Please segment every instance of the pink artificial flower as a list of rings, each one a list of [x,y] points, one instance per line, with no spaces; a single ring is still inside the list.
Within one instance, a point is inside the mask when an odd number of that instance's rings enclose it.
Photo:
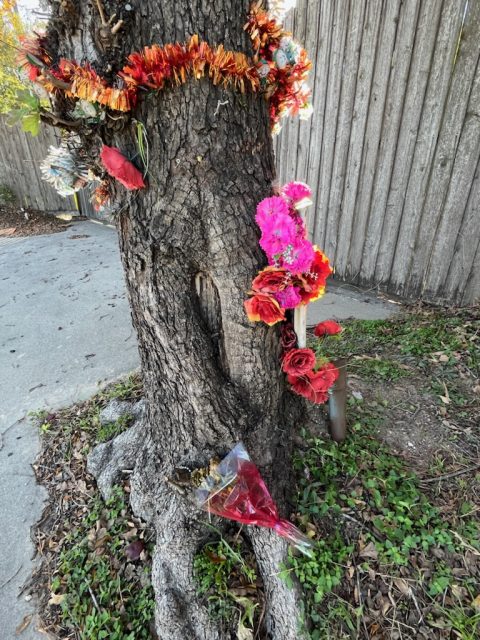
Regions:
[[[284,289],[284,290],[276,292],[274,296],[279,303],[282,308],[287,309],[292,309],[298,306],[302,301],[302,299],[299,293],[299,287],[289,286]]]
[[[296,242],[296,226],[293,220],[288,214],[280,213],[273,213],[265,219],[262,229],[262,235],[259,244],[267,255],[269,260],[276,259],[273,257],[283,253],[287,246],[291,245]]]
[[[265,226],[270,224],[270,218],[274,215],[288,215],[288,206],[282,198],[278,196],[273,196],[262,200],[257,206],[256,222],[262,231],[265,231]]]
[[[305,224],[305,222],[300,214],[295,210],[291,210],[290,214],[295,223],[296,227],[297,236],[299,239],[307,237],[307,230]]]
[[[295,242],[290,244],[283,253],[282,258],[282,265],[290,272],[295,275],[301,274],[309,270],[315,256],[314,249],[310,241],[306,239],[299,239],[297,238]]]
[[[304,183],[300,182],[291,182],[283,187],[282,191],[283,195],[291,201],[294,206],[295,206],[304,201],[306,205],[311,203],[312,192],[309,186]]]

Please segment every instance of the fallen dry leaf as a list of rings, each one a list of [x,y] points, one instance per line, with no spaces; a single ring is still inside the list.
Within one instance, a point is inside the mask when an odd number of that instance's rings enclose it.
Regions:
[[[404,579],[400,578],[394,578],[393,581],[398,590],[404,595],[411,597],[411,590],[408,584]]]
[[[370,558],[375,560],[378,559],[378,552],[373,542],[370,542],[360,551],[359,556],[363,558]]]
[[[48,604],[52,606],[56,606],[61,605],[61,604],[65,598],[65,594],[56,594],[52,593],[50,598],[48,602]]]

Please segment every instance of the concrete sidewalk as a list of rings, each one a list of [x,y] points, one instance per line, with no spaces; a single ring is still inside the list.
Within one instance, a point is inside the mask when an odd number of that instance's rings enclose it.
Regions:
[[[90,397],[100,386],[138,367],[136,340],[131,324],[115,230],[92,222],[78,222],[65,231],[50,235],[2,240],[0,246],[0,613],[2,640],[16,640],[15,628],[34,610],[25,599],[17,596],[22,585],[31,573],[33,548],[30,539],[30,527],[40,518],[44,491],[36,485],[31,467],[39,447],[38,434],[25,418],[29,411],[64,406]],[[30,625],[19,637],[25,640],[45,638]]]
[[[402,307],[399,303],[377,295],[371,291],[366,291],[350,285],[329,281],[325,295],[319,300],[307,306],[307,326],[311,327],[322,321],[329,319],[340,321],[352,318],[363,320],[382,320],[387,319],[401,311]]]

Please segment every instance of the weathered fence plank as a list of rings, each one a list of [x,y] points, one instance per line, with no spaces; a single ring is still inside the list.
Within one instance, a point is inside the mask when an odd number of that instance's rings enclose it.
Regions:
[[[455,160],[459,150],[459,143],[480,54],[480,2],[469,2],[463,33],[459,36],[460,45],[457,55],[449,63],[452,73],[445,109],[428,180],[428,187],[417,229],[415,246],[410,256],[409,273],[398,286],[400,291],[407,288],[413,292],[424,292],[428,295],[426,279],[428,265],[438,223],[445,208],[449,188],[460,178],[459,174],[452,175]],[[466,200],[458,204],[457,215],[461,218],[466,205]],[[473,160],[471,176],[472,181],[476,162]],[[478,157],[478,146],[475,155]]]
[[[414,48],[411,60],[407,87],[402,108],[397,105],[396,110],[402,113],[396,148],[394,156],[385,161],[392,164],[392,172],[389,184],[378,185],[386,194],[386,203],[384,193],[375,195],[372,200],[368,233],[366,240],[362,265],[362,276],[368,282],[387,282],[391,268],[391,261],[401,220],[399,213],[403,207],[406,181],[409,175],[414,152],[419,123],[440,21],[442,2],[438,0],[427,0],[421,3],[421,10],[418,19]]]
[[[276,144],[281,180],[307,180],[315,195],[315,206],[308,223],[314,239],[334,262],[337,277],[355,283],[382,288],[395,294],[434,301],[471,303],[479,297],[478,254],[480,223],[478,176],[480,112],[477,87],[480,80],[480,4],[479,0],[344,0],[298,0],[293,23],[294,32],[302,14],[307,16],[306,41],[312,42],[311,33],[316,33],[319,41],[314,49],[314,112],[311,123],[286,124]],[[319,24],[311,24],[318,7]]]
[[[474,273],[475,269],[474,262],[477,248],[480,248],[480,236],[478,232],[480,216],[480,158],[477,163],[476,171],[461,227],[456,238],[452,257],[449,261],[449,267],[444,296],[446,300],[459,299],[462,293],[462,288],[467,281],[463,300],[470,300],[467,292],[470,275]],[[479,265],[475,266],[478,270]]]
[[[50,145],[58,145],[59,137],[52,128],[43,125],[37,138],[23,132],[19,126],[9,127],[2,121],[0,121],[0,184],[8,186],[15,194],[18,202],[21,206],[36,208],[41,210],[54,212],[75,210],[75,205],[72,198],[64,198],[58,195],[52,186],[42,180],[39,165],[47,154]]]

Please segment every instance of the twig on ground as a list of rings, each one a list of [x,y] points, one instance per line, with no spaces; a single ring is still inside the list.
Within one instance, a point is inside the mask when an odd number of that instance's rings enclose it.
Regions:
[[[480,468],[480,463],[467,468],[466,468],[453,472],[445,474],[431,478],[423,479],[420,480],[421,483],[430,483],[440,481],[446,479],[452,478],[461,475],[475,471]]]
[[[87,587],[91,597],[94,605],[100,615],[101,615],[101,610],[99,606],[95,596],[88,582],[86,580]]]

